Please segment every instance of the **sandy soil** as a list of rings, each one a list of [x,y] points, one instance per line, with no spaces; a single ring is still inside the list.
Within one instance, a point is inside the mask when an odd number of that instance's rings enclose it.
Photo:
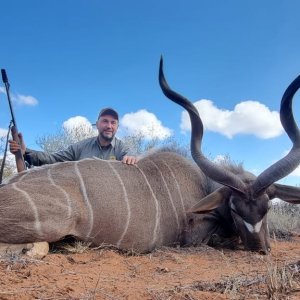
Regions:
[[[0,258],[0,299],[157,299],[184,299],[188,300],[197,299],[268,299],[268,289],[270,278],[281,294],[273,294],[273,299],[300,299],[300,236],[295,236],[289,241],[272,241],[272,255],[265,256],[240,250],[216,249],[205,246],[194,248],[167,248],[158,250],[150,254],[140,255],[129,255],[110,249],[98,249],[88,250],[81,253],[51,253],[42,260],[37,260],[22,256],[7,255]]]

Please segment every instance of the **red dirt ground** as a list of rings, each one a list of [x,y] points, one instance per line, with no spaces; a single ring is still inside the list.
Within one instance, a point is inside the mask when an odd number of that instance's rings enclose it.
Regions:
[[[6,256],[0,258],[0,299],[112,299],[184,299],[188,300],[199,299],[268,299],[267,286],[272,286],[267,282],[273,277],[273,285],[282,276],[277,285],[283,294],[270,293],[274,299],[300,299],[300,236],[294,236],[291,241],[272,241],[272,251],[270,255],[264,256],[254,253],[238,250],[216,249],[205,246],[193,248],[167,248],[158,250],[150,254],[140,255],[126,255],[110,249],[96,249],[88,250],[83,253],[51,253],[42,260],[37,260],[23,256]],[[279,286],[285,280],[284,288]]]

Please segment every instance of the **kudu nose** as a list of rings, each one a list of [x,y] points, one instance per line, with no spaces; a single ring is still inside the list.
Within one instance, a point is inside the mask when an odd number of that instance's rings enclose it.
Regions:
[[[262,255],[268,255],[270,253],[271,249],[270,247],[265,247],[267,248],[261,248],[253,250],[255,251]]]
[[[266,255],[269,254],[270,250],[269,249],[265,250],[262,250],[262,249],[257,252],[262,255]]]
[[[253,252],[259,253],[261,255],[268,255],[270,253],[271,249],[270,247],[265,247],[254,246],[250,247],[245,247],[245,251],[246,250]]]

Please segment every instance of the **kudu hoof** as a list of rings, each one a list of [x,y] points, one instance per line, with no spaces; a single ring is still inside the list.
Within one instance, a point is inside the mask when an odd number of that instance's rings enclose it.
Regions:
[[[27,256],[35,258],[40,259],[44,258],[48,253],[49,251],[49,243],[47,242],[36,242],[30,245],[32,246],[26,253]]]

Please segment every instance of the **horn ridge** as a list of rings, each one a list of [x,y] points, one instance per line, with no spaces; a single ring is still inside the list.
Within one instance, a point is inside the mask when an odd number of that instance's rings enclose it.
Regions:
[[[293,171],[297,168],[300,162],[300,132],[294,118],[292,106],[293,101],[293,97],[300,87],[300,76],[298,76],[288,87],[284,93],[281,102],[280,113],[280,117],[282,125],[287,134],[291,140],[293,144],[292,148],[286,156],[275,163],[268,168],[259,175],[252,185],[253,191],[256,196],[264,192],[270,185],[291,173]]]
[[[191,131],[191,153],[194,160],[201,170],[206,175],[215,181],[220,183],[231,188],[240,192],[245,193],[246,186],[241,179],[230,171],[223,168],[207,159],[201,151],[201,147],[203,135],[203,124],[198,112],[195,106],[186,98],[172,90],[169,86],[165,78],[163,71],[163,59],[162,56],[160,60],[159,75],[159,80],[160,86],[165,96],[174,102],[186,109],[190,117],[192,130]]]

